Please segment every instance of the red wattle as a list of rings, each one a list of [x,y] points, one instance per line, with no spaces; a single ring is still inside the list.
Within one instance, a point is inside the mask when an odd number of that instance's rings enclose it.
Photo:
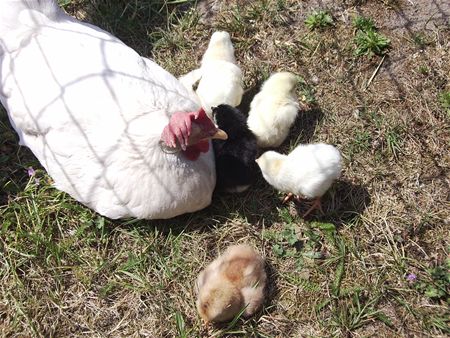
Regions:
[[[201,141],[194,145],[190,146],[187,147],[185,151],[183,151],[184,156],[189,160],[193,161],[197,160],[201,153],[206,153],[209,149],[209,141],[207,140],[201,140]]]

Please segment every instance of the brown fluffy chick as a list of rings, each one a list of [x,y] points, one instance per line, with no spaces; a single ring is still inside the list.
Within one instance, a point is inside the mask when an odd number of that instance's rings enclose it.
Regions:
[[[231,320],[244,308],[243,317],[249,317],[259,310],[264,300],[264,291],[267,279],[264,260],[253,248],[247,245],[232,245],[225,252],[206,267],[199,275],[197,279],[197,285],[198,297],[196,305],[199,313],[205,323],[214,322],[223,322]]]

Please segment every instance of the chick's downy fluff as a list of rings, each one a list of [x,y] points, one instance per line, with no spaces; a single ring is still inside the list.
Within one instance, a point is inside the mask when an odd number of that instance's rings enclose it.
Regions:
[[[339,150],[331,145],[320,143],[297,146],[289,155],[285,155],[272,151],[267,151],[256,160],[266,181],[276,189],[288,193],[290,193],[310,199],[319,198],[328,190],[334,181],[340,176],[342,167],[341,162],[341,156]]]
[[[272,75],[263,85],[259,93],[254,98],[251,103],[248,121],[248,125],[257,138],[258,146],[265,148],[270,147],[279,147],[288,135],[289,131],[297,116],[299,109],[299,105],[295,96],[295,88],[298,80],[294,74],[287,72],[280,72]]]
[[[213,145],[215,157],[217,178],[216,189],[223,190],[230,192],[240,192],[244,191],[252,184],[259,169],[255,161],[257,154],[257,148],[256,139],[253,133],[248,128],[245,115],[236,108],[226,105],[220,105],[213,109],[213,116],[217,125],[229,135],[227,141],[214,140]]]
[[[198,296],[196,304],[198,312],[205,322],[222,322],[231,320],[245,307],[243,314],[246,317],[253,315],[261,306],[264,300],[264,293],[266,282],[265,264],[263,259],[253,248],[248,245],[233,245],[227,249],[224,253],[211,263],[199,275],[197,279],[197,285]]]
[[[196,92],[201,102],[202,106],[208,114],[211,114],[212,108],[220,104],[228,104],[234,107],[240,104],[243,95],[242,78],[242,71],[236,63],[234,54],[234,50],[229,33],[223,31],[219,31],[212,34],[207,50],[203,55],[200,68],[189,73],[181,78],[184,85],[191,88],[194,83],[199,80],[199,83]]]

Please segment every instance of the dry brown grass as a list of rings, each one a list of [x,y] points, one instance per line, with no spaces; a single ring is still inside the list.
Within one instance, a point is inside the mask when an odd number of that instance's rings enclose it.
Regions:
[[[299,75],[305,80],[298,93],[304,107],[288,141],[280,149],[286,151],[298,142],[323,141],[337,145],[344,155],[344,175],[325,197],[325,213],[304,221],[293,206],[282,206],[276,193],[261,180],[245,194],[237,196],[215,195],[212,206],[201,212],[162,222],[136,221],[111,222],[95,214],[43,183],[37,187],[27,179],[25,169],[28,165],[38,166],[26,149],[17,151],[15,137],[3,114],[1,149],[1,204],[0,335],[5,336],[90,336],[207,337],[211,336],[280,337],[370,336],[443,337],[448,333],[448,294],[436,300],[426,296],[424,288],[435,283],[429,269],[445,265],[449,257],[449,170],[450,120],[439,102],[440,92],[449,91],[450,57],[449,25],[450,5],[445,1],[323,1],[319,0],[237,1],[200,1],[195,12],[188,4],[181,4],[175,17],[153,19],[149,6],[140,1],[123,11],[121,21],[111,19],[124,8],[109,2],[75,0],[66,9],[71,13],[111,30],[129,44],[178,76],[196,67],[212,32],[221,29],[229,31],[235,44],[237,59],[244,72],[246,87],[251,91],[272,72],[285,69]],[[267,305],[255,318],[240,321],[233,327],[203,328],[196,313],[193,283],[199,271],[230,244],[238,242],[250,242],[267,258],[270,281]],[[380,31],[391,40],[391,48],[369,88],[367,84],[382,57],[355,57],[353,18],[357,14],[372,18]],[[327,9],[334,17],[334,26],[317,31],[309,31],[303,21],[313,9]],[[337,231],[329,233],[319,227],[333,223]],[[176,314],[184,319],[184,327],[176,327]],[[409,272],[417,275],[416,283],[405,280]],[[316,253],[316,258],[305,257],[308,253]]]

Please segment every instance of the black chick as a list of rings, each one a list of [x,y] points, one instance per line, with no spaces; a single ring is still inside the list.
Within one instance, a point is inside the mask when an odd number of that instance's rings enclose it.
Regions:
[[[231,192],[243,192],[252,184],[259,169],[255,161],[257,154],[257,144],[255,135],[248,129],[246,116],[237,109],[229,105],[222,104],[217,107],[213,108],[213,117],[219,128],[225,131],[228,135],[228,140],[213,140],[217,178],[216,189]]]

